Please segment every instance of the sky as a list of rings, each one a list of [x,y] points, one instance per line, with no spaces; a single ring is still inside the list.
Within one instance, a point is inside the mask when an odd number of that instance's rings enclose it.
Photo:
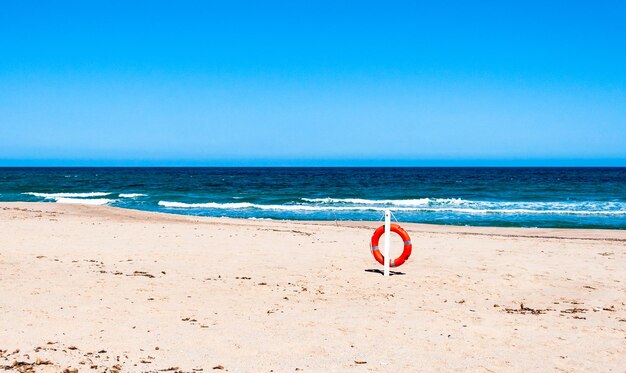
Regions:
[[[102,166],[472,166],[626,166],[626,3],[619,1],[430,2],[408,1],[274,1],[270,2],[206,1],[33,1],[0,2],[0,166],[33,165]]]

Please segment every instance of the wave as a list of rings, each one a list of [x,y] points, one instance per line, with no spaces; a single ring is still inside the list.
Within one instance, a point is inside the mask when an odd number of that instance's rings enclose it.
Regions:
[[[415,206],[415,202],[411,202],[413,206],[403,206],[396,200],[381,200],[385,201],[394,201],[399,206],[390,210],[399,212],[477,214],[509,214],[526,215],[539,214],[562,215],[626,215],[626,206],[620,206],[613,202],[596,203],[538,202],[511,202],[469,201],[458,199],[425,199],[429,202],[423,206]],[[388,206],[375,205],[372,200],[364,200],[366,205],[340,206],[295,204],[291,205],[265,205],[246,202],[238,203],[187,203],[181,202],[159,201],[158,205],[168,208],[189,209],[225,209],[230,210],[249,209],[284,211],[384,211]],[[351,203],[358,199],[350,199]],[[614,209],[617,205],[621,209]]]
[[[110,199],[99,198],[101,199],[93,198],[66,198],[60,197],[62,198],[56,198],[56,202],[58,203],[69,204],[75,204],[98,205],[105,205],[114,201]]]
[[[249,208],[265,210],[281,210],[288,211],[299,210],[318,211],[322,211],[319,207],[304,205],[264,205],[245,202],[239,203],[216,203],[212,202],[206,203],[187,203],[179,202],[159,201],[157,205],[170,208],[183,208],[188,209],[192,208],[219,209],[251,209]]]
[[[103,205],[113,202],[115,200],[104,198],[91,198],[94,197],[103,197],[111,195],[113,193],[103,192],[72,193],[65,192],[59,193],[49,193],[27,192],[22,194],[30,195],[46,199],[53,200],[58,203],[69,204]]]
[[[307,202],[327,204],[334,204],[338,203],[353,204],[376,205],[384,205],[407,206],[418,206],[427,205],[432,199],[426,198],[415,199],[397,200],[374,200],[354,198],[347,198],[343,199],[335,198],[303,198],[300,200]]]
[[[179,202],[159,201],[158,205],[165,207],[172,208],[199,209],[197,208],[214,209],[256,209],[265,210],[288,211],[321,211],[342,210],[346,211],[365,210],[383,210],[383,208],[371,207],[343,207],[321,206],[299,205],[269,205],[255,204],[247,202],[237,203],[216,203],[212,202],[206,203],[187,203]]]
[[[351,205],[355,206],[362,205],[377,205],[383,207],[397,206],[402,207],[458,207],[475,209],[500,210],[512,209],[519,210],[554,210],[617,211],[626,211],[626,203],[613,201],[490,201],[468,200],[457,198],[436,198],[402,199],[375,200],[352,198],[301,198],[303,202],[319,203],[326,205],[338,205],[342,206]]]
[[[147,196],[146,194],[136,193],[120,193],[119,196],[121,198],[134,198]]]
[[[68,198],[81,198],[98,197],[102,197],[107,196],[113,193],[101,192],[77,193],[46,193],[30,192],[22,193],[22,194],[35,196],[47,199]]]

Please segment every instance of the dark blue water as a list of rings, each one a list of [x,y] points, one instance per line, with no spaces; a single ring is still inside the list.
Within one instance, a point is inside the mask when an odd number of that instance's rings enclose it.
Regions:
[[[102,204],[124,208],[206,216],[311,220],[380,220],[383,209],[390,208],[399,221],[461,225],[540,227],[562,227],[626,229],[626,168],[0,168],[0,201],[42,201],[46,202]]]

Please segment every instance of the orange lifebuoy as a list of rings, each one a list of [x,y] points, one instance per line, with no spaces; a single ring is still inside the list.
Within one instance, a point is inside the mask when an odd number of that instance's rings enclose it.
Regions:
[[[403,264],[410,256],[412,251],[412,243],[409,235],[404,229],[397,224],[391,222],[390,228],[391,232],[394,232],[400,235],[404,243],[404,248],[402,254],[397,258],[393,260],[390,260],[390,267],[397,267]],[[376,229],[371,239],[371,250],[374,257],[379,263],[384,265],[384,257],[379,248],[379,239],[384,233],[385,229],[384,225]]]

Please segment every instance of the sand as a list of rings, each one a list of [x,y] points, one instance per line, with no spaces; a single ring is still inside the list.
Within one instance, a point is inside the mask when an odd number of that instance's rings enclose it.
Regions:
[[[203,218],[125,210],[108,207],[35,203],[0,203],[0,369],[45,372],[66,371],[111,372],[178,371],[283,372],[376,371],[380,372],[433,371],[626,371],[626,231],[484,228],[404,224],[415,246],[411,258],[390,277],[383,277],[369,250],[369,239],[377,222],[305,222]],[[401,244],[394,238],[394,254],[399,252]]]

